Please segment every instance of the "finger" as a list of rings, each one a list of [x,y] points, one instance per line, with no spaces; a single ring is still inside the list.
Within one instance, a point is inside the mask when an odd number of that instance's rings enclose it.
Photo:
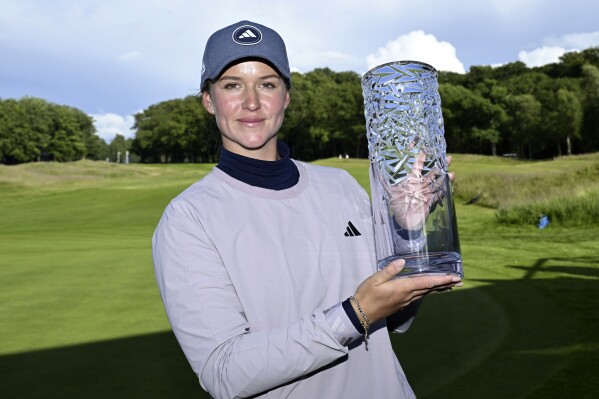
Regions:
[[[396,277],[399,272],[404,268],[405,264],[405,260],[401,259],[398,259],[391,262],[384,268],[376,273],[371,277],[372,281],[375,285],[379,285],[384,283]]]
[[[437,289],[442,289],[446,287],[461,283],[461,279],[459,277],[451,275],[427,275],[423,276],[418,276],[410,278],[411,282],[411,291],[416,293],[427,292]]]
[[[448,155],[446,157],[446,162],[448,166],[451,164],[452,160],[452,156]]]
[[[421,177],[426,157],[424,151],[420,150],[417,155],[412,167],[412,174],[419,178]]]
[[[451,182],[453,182],[455,178],[455,173],[453,172],[449,172],[448,175]]]
[[[438,286],[433,289],[428,292],[430,293],[439,293],[452,291],[454,287],[459,287],[463,285],[462,283],[453,283],[451,284],[442,286]]]
[[[433,185],[432,184],[433,190],[432,203],[436,203],[440,202],[444,199],[446,191],[445,182],[446,176],[444,175],[436,181],[435,181]]]

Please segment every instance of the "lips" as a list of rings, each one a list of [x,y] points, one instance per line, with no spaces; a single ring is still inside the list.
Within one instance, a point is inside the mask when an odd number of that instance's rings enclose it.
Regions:
[[[238,119],[238,122],[246,126],[250,127],[258,125],[266,119],[263,118],[242,118]]]

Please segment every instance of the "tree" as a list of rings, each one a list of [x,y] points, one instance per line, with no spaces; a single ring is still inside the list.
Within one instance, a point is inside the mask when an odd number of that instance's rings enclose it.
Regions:
[[[450,152],[463,152],[478,153],[485,152],[482,147],[483,142],[487,141],[491,144],[490,153],[496,153],[496,145],[501,138],[500,128],[506,119],[506,114],[503,108],[480,95],[464,87],[448,84],[444,84],[439,87],[442,104],[445,128],[445,138]]]
[[[476,127],[472,127],[472,137],[479,140],[481,142],[489,142],[491,145],[491,155],[496,156],[497,154],[496,146],[500,139],[501,139],[501,135],[499,131],[493,128],[480,129]]]
[[[30,161],[38,158],[39,154],[39,150],[35,144],[36,137],[33,129],[27,124],[27,114],[20,102],[16,100],[9,99],[0,101],[0,155],[3,164],[15,164]]]
[[[585,64],[582,69],[582,79],[581,86],[584,94],[583,99],[583,120],[581,130],[581,139],[584,143],[582,148],[585,152],[599,149],[599,68],[591,64]]]
[[[87,152],[85,144],[85,137],[93,132],[93,123],[90,117],[78,110],[70,107],[55,105],[53,114],[52,123],[51,136],[47,146],[47,151],[50,160],[61,161],[71,161],[78,160],[84,157]]]
[[[567,89],[559,88],[555,94],[555,99],[554,106],[548,111],[548,129],[551,136],[556,141],[557,147],[557,155],[562,156],[561,142],[565,141],[567,146],[567,154],[572,155],[572,138],[580,138],[580,130],[582,122],[582,107],[576,95]]]
[[[108,146],[108,159],[113,162],[124,163],[126,154],[130,148],[131,142],[126,140],[124,136],[120,134],[116,134],[112,141]]]
[[[214,162],[220,138],[214,131],[213,117],[204,110],[199,97],[195,96],[189,96],[182,99],[169,100],[151,106],[142,112],[135,115],[135,123],[136,135],[131,147],[140,157],[141,162]]]
[[[18,101],[22,112],[22,116],[23,130],[20,131],[35,145],[35,149],[31,152],[29,156],[23,159],[24,162],[34,160],[39,161],[48,159],[47,148],[54,133],[53,130],[54,129],[53,120],[57,111],[57,106],[39,98],[29,97],[25,97]]]
[[[309,161],[320,158],[336,156],[340,154],[349,154],[358,157],[367,155],[367,147],[363,106],[360,77],[355,72],[334,72],[327,68],[320,68],[306,74],[294,73],[292,77],[291,101],[286,113],[285,121],[277,137],[290,145],[293,157]]]
[[[499,81],[503,81],[511,77],[518,76],[526,73],[530,70],[524,63],[520,61],[516,61],[499,66],[493,69],[493,77]]]
[[[69,161],[81,159],[87,155],[92,155],[100,148],[93,124],[93,120],[87,115],[76,108],[50,103],[42,99],[30,97],[25,97],[19,100],[10,99],[6,100],[0,100],[0,159],[2,163],[13,164],[25,162],[54,160],[59,161]]]
[[[521,94],[508,97],[508,113],[510,116],[509,127],[516,151],[520,156],[527,154],[528,158],[532,159],[535,145],[542,140],[539,136],[541,129],[541,103],[531,94]]]

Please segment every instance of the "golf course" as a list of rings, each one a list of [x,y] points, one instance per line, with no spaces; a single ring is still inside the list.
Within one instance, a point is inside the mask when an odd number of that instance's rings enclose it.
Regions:
[[[151,253],[151,236],[163,210],[172,198],[213,169],[213,164],[130,165],[89,161],[61,163],[30,163],[0,168],[0,398],[210,398],[200,386],[170,330],[155,282]],[[465,276],[464,286],[449,292],[430,295],[424,301],[417,319],[408,333],[393,335],[394,348],[418,398],[595,398],[599,391],[599,192],[599,153],[532,162],[498,157],[455,154],[450,169],[456,173],[454,189]],[[346,169],[369,191],[367,159],[325,159],[314,163]],[[541,216],[547,216],[548,224],[540,229]]]

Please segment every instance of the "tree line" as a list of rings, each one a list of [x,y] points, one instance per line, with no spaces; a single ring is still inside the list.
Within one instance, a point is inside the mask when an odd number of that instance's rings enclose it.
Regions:
[[[496,155],[508,154],[531,159],[547,158],[568,154],[599,151],[599,46],[582,51],[565,53],[557,63],[531,69],[521,62],[514,62],[497,67],[473,65],[468,73],[439,72],[439,83],[448,152]],[[120,134],[108,145],[94,134],[93,119],[75,108],[53,104],[34,98],[0,100],[0,162],[10,164],[42,160],[69,161],[83,158],[115,160],[115,153],[130,151],[134,160],[147,163],[170,162],[216,162],[220,146],[220,136],[213,117],[202,108],[200,96],[190,96],[157,103],[135,115],[135,137],[127,140]],[[278,137],[289,144],[294,158],[307,161],[344,155],[361,158],[368,157],[363,101],[360,76],[353,72],[335,72],[327,68],[320,68],[304,74],[294,72],[292,76],[291,101]]]
[[[0,163],[9,165],[28,162],[51,161],[63,162],[84,159],[116,161],[120,152],[124,160],[125,152],[130,149],[132,139],[126,139],[121,135],[117,135],[109,145],[96,134],[93,118],[82,111],[73,107],[55,104],[39,98],[25,97],[18,100],[12,99],[0,99]]]
[[[549,158],[566,154],[599,151],[599,46],[579,52],[565,53],[559,62],[536,68],[528,68],[523,62],[514,62],[499,67],[473,66],[467,74],[439,72],[439,82],[448,151],[456,153],[472,153],[493,155],[508,154],[531,159]],[[360,76],[353,72],[334,72],[326,67],[303,74],[292,73],[291,102],[278,137],[290,145],[293,157],[307,161],[347,154],[353,157],[367,157],[368,153]],[[136,116],[137,135],[132,144],[143,162],[182,162],[186,161],[209,162],[215,161],[219,142],[219,135],[212,116],[204,111],[197,95],[156,104]]]
[[[570,52],[563,55],[559,62],[535,68],[527,68],[521,61],[494,68],[487,66],[475,66],[466,74],[442,73],[439,79],[448,149],[458,152],[487,154],[514,153],[523,158],[548,158],[566,154],[594,152],[599,150],[599,46],[579,52]]]
[[[75,108],[57,105],[38,98],[25,97],[19,100],[10,99],[0,100],[0,161],[5,164],[12,164],[35,161],[72,161],[94,155],[102,144],[102,140],[96,135],[92,119],[85,113]]]

